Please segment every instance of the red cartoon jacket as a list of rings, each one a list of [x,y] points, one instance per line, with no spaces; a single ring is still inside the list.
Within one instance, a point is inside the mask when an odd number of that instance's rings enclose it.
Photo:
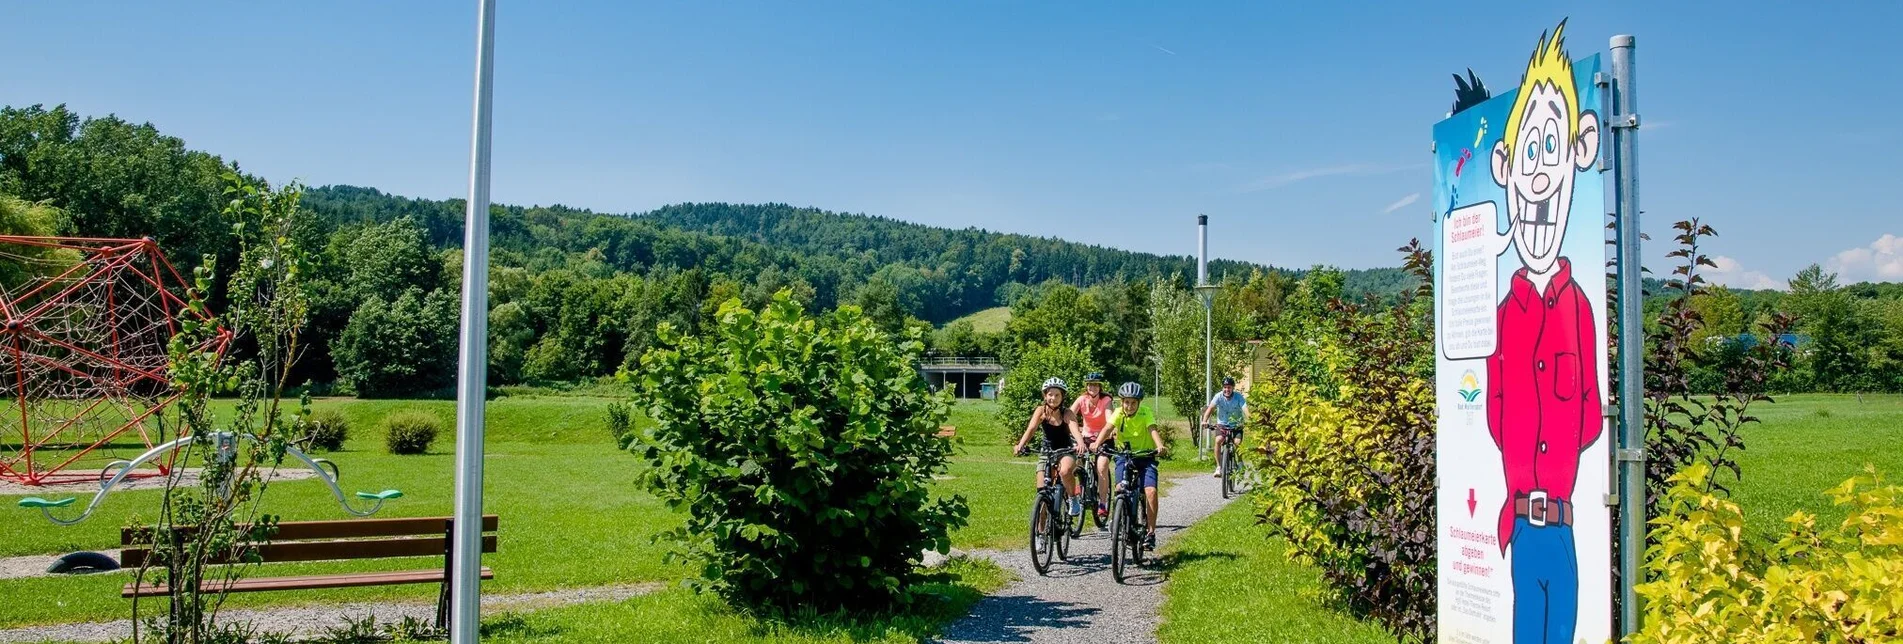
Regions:
[[[1498,537],[1503,552],[1510,541],[1514,520],[1514,500],[1535,490],[1544,490],[1551,499],[1572,503],[1581,452],[1601,435],[1603,424],[1597,371],[1593,307],[1573,280],[1569,260],[1559,257],[1556,273],[1543,294],[1537,292],[1524,267],[1513,276],[1510,292],[1498,308],[1499,345],[1487,361],[1488,425],[1496,446],[1501,450],[1508,494],[1499,516]]]

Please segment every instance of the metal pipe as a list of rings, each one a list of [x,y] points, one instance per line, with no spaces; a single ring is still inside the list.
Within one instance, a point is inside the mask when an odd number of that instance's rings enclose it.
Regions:
[[[1207,215],[1198,215],[1198,273],[1197,290],[1201,293],[1205,312],[1205,390],[1201,401],[1207,401],[1213,397],[1213,293],[1208,282],[1207,259]],[[1199,459],[1206,457],[1209,446],[1210,436],[1200,421],[1202,411],[1200,407],[1192,415],[1193,426],[1192,431],[1199,437],[1198,450]]]
[[[1620,562],[1621,634],[1628,637],[1638,631],[1640,622],[1635,585],[1641,581],[1641,558],[1645,542],[1647,504],[1644,482],[1644,407],[1642,303],[1639,185],[1636,158],[1638,126],[1635,74],[1635,38],[1629,34],[1611,38],[1612,104],[1614,108],[1610,129],[1613,139],[1617,202],[1619,306],[1620,409],[1621,417],[1618,449],[1620,509]]]
[[[454,644],[474,644],[478,641],[481,552],[485,393],[486,389],[487,296],[494,47],[495,0],[478,0],[478,35],[469,194],[466,206],[460,349],[458,368],[457,427],[454,523],[454,568],[452,572],[451,635]]]

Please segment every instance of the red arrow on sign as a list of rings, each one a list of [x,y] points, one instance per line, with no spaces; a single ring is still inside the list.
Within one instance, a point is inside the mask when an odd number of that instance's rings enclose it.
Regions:
[[[1475,488],[1470,488],[1469,492],[1469,496],[1467,500],[1467,504],[1469,508],[1470,518],[1474,516],[1477,505],[1477,502],[1475,494]]]

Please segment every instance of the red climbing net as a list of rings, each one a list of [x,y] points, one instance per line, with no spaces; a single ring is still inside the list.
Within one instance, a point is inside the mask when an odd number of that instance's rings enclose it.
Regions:
[[[0,479],[31,486],[94,480],[110,461],[132,458],[178,435],[179,427],[164,412],[177,398],[168,374],[168,344],[177,332],[180,315],[205,316],[189,310],[182,296],[187,284],[151,239],[102,239],[0,236],[0,372],[0,387],[15,402],[11,410],[0,406]],[[222,357],[232,338],[223,328],[200,347]],[[133,475],[164,475],[172,464],[168,456]]]

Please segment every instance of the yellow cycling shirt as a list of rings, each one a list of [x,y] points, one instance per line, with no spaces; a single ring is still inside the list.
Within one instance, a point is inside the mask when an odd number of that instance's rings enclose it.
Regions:
[[[1106,428],[1116,432],[1116,440],[1122,449],[1137,452],[1156,450],[1158,446],[1152,436],[1150,429],[1156,422],[1152,407],[1141,405],[1135,413],[1126,414],[1119,404],[1111,413]]]

